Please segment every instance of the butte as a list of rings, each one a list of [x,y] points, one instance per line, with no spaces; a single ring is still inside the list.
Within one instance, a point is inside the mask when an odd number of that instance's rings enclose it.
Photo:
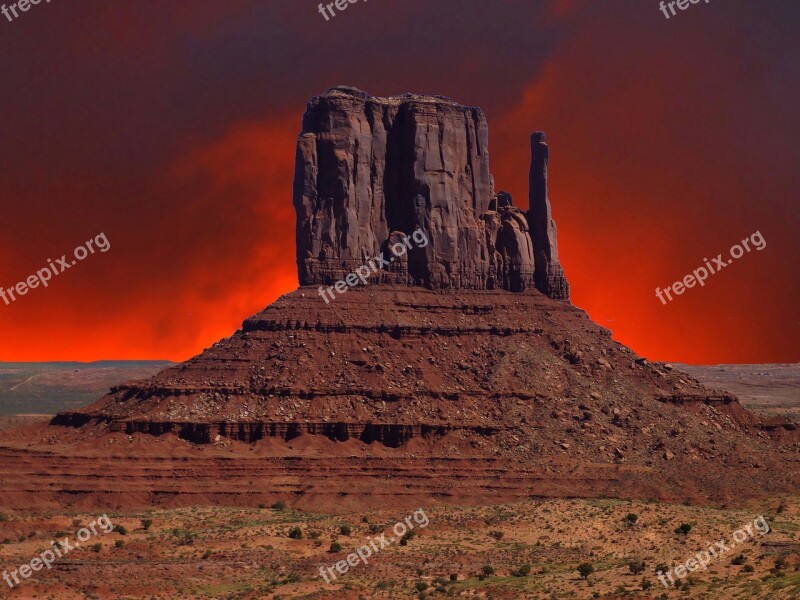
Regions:
[[[759,497],[797,490],[799,438],[796,424],[761,418],[745,410],[733,395],[709,390],[685,373],[638,356],[569,302],[569,284],[559,260],[556,230],[548,194],[548,147],[543,132],[532,133],[528,211],[516,207],[510,195],[497,189],[490,170],[487,121],[483,111],[437,96],[372,97],[355,88],[337,87],[309,101],[298,140],[293,195],[299,287],[244,322],[241,329],[197,356],[144,381],[121,385],[84,410],[60,414],[41,430],[21,430],[0,442],[0,477],[18,482],[0,493],[5,506],[67,502],[76,505],[186,505],[208,503],[252,505],[281,499],[298,508],[332,510],[438,501],[466,504],[505,502],[537,496],[606,496],[680,501]],[[420,229],[427,244],[409,243],[403,256],[328,302],[319,293]]]

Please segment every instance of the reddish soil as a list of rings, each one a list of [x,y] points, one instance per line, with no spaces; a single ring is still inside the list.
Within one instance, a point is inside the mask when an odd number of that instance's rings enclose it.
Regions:
[[[394,538],[393,526],[413,512],[388,509],[356,512],[334,517],[286,509],[207,507],[155,510],[141,513],[108,512],[109,520],[125,530],[94,537],[54,564],[52,570],[42,569],[12,591],[0,591],[4,598],[69,600],[102,599],[200,599],[227,600],[300,599],[335,600],[437,598],[513,600],[594,599],[676,600],[689,598],[796,600],[800,592],[800,559],[798,499],[776,500],[746,508],[720,508],[597,499],[534,500],[488,507],[455,507],[443,505],[422,509],[429,522],[412,520],[414,536],[404,544]],[[74,539],[77,528],[98,518],[95,512],[62,512],[42,514],[15,511],[0,519],[0,569],[13,571],[39,553],[54,537]],[[666,589],[655,573],[660,564],[672,569],[720,539],[727,542],[730,550],[709,563],[706,571],[695,571]],[[328,584],[320,577],[320,567],[331,567],[383,533],[390,543]],[[757,534],[731,546],[733,533],[763,515],[771,527],[767,535]],[[578,564],[589,563],[595,570],[586,580],[578,575]],[[693,525],[688,535],[674,531],[683,523]],[[293,528],[300,528],[303,537],[287,535]]]

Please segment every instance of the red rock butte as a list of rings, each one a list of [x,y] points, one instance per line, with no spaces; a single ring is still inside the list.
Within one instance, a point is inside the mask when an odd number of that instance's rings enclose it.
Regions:
[[[436,500],[464,503],[501,502],[538,495],[635,497],[672,500],[758,497],[797,489],[798,431],[794,423],[763,419],[745,410],[733,395],[706,389],[689,375],[638,356],[569,302],[569,286],[560,262],[547,185],[548,148],[543,132],[532,133],[529,211],[516,208],[510,195],[496,189],[489,165],[488,126],[483,111],[436,96],[371,97],[355,88],[337,87],[309,101],[298,140],[293,200],[297,215],[297,258],[300,287],[244,322],[242,329],[198,355],[147,380],[120,385],[85,410],[56,415],[49,427],[21,429],[0,440],[0,478],[16,482],[0,493],[5,505],[54,502],[130,505],[219,503],[252,505],[281,498],[298,507],[345,510],[366,505],[405,505]],[[417,230],[424,232],[427,245],[409,244],[407,254],[329,301],[318,290],[333,285]]]

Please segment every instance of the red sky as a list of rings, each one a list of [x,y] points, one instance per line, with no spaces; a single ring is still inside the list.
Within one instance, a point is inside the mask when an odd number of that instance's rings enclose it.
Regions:
[[[519,205],[526,206],[529,133],[545,129],[551,148],[550,183],[562,257],[576,303],[638,353],[654,359],[700,363],[798,361],[800,287],[797,276],[798,238],[800,54],[795,27],[800,8],[793,2],[756,3],[740,0],[696,4],[667,21],[654,0],[585,1],[581,0],[379,0],[356,3],[328,23],[316,11],[317,2],[272,0],[173,0],[169,3],[87,0],[36,5],[11,24],[0,16],[0,183],[0,285],[6,289],[103,231],[112,250],[94,255],[8,306],[0,300],[0,360],[186,359],[239,327],[243,319],[297,286],[291,194],[295,140],[307,99],[337,84],[355,85],[377,96],[413,92],[445,95],[486,110],[490,126],[490,154],[497,187],[511,191]],[[768,243],[664,307],[654,294],[758,230]]]

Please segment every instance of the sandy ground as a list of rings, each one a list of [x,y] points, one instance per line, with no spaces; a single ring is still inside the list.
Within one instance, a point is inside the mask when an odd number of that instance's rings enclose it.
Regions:
[[[110,521],[125,531],[93,536],[53,565],[52,570],[41,570],[12,590],[3,585],[3,597],[68,599],[87,598],[376,598],[453,597],[506,599],[527,598],[769,598],[800,598],[800,498],[788,498],[746,507],[703,507],[609,500],[536,500],[478,508],[422,507],[422,512],[381,511],[330,516],[269,507],[255,509],[193,508],[135,513],[108,513]],[[43,552],[55,538],[75,543],[77,532],[101,515],[78,513],[30,513],[17,511],[0,515],[0,566],[11,571]],[[683,579],[673,576],[682,588],[665,588],[654,571],[657,566],[682,564],[718,540],[731,548],[708,563],[707,570],[695,572]],[[379,550],[341,575],[335,565],[372,540]],[[414,535],[401,544],[396,523],[413,526]],[[331,566],[338,577],[328,585],[320,576],[320,566]],[[733,533],[749,524],[754,535],[736,544]],[[752,523],[763,515],[772,529],[763,536]],[[580,563],[590,563],[595,571],[584,580],[578,573]],[[297,526],[303,535],[298,540],[288,535]],[[687,534],[675,532],[684,523],[692,526]],[[387,546],[379,548],[382,532]]]

